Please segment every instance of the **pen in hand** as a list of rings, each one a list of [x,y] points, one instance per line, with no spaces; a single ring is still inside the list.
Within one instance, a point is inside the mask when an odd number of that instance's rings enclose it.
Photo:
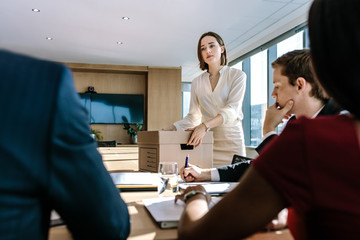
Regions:
[[[189,167],[188,166],[189,160],[189,154],[187,154],[185,161],[185,168]],[[184,182],[186,179],[185,174],[184,176]]]

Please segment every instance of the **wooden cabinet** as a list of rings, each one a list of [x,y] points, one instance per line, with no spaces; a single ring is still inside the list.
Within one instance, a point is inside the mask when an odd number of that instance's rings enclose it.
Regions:
[[[117,147],[99,147],[98,150],[102,156],[104,164],[106,168],[109,172],[114,171],[137,171],[139,170],[138,161],[138,145],[120,145]]]
[[[144,159],[143,161],[139,162],[139,169],[144,169],[151,172],[157,172],[157,170],[158,148],[150,147],[140,147],[139,150],[139,157],[140,159]]]

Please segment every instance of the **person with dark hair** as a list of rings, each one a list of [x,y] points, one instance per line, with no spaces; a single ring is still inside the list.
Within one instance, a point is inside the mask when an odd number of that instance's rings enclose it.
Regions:
[[[176,200],[185,200],[186,206],[179,224],[179,239],[238,239],[249,235],[261,229],[283,208],[290,207],[294,208],[290,229],[296,239],[358,239],[360,234],[360,181],[358,176],[360,169],[360,99],[358,95],[360,88],[360,37],[360,0],[314,0],[309,13],[309,27],[312,61],[316,74],[324,90],[344,109],[348,110],[350,114],[320,117],[313,119],[302,117],[289,123],[281,135],[277,137],[263,150],[258,158],[254,160],[237,187],[208,211],[208,194],[202,186],[189,187],[181,195],[177,195]]]
[[[0,95],[1,113],[0,124],[2,128],[0,138],[0,239],[47,239],[50,221],[50,214],[53,209],[59,214],[71,233],[74,239],[126,239],[130,231],[130,218],[126,204],[121,198],[109,174],[103,164],[101,156],[97,150],[97,143],[90,136],[90,128],[88,123],[86,110],[82,105],[78,94],[75,89],[71,71],[66,66],[6,51],[0,49]]]
[[[176,122],[172,125],[164,130],[192,130],[193,132],[188,141],[187,145],[193,145],[196,147],[200,145],[205,134],[209,130],[213,131],[214,140],[213,151],[213,166],[222,166],[230,163],[233,155],[236,154],[246,156],[244,137],[242,122],[243,117],[242,106],[246,84],[246,76],[244,72],[238,69],[227,67],[227,61],[226,48],[224,42],[220,36],[212,31],[202,34],[199,40],[197,49],[198,57],[200,64],[200,69],[206,71],[192,81],[190,106],[189,113],[181,120]]]

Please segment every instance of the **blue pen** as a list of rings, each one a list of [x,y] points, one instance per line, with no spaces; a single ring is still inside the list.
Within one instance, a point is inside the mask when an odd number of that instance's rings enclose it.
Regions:
[[[188,166],[189,160],[189,154],[187,154],[185,161],[185,168],[189,167]],[[184,177],[184,181],[186,179],[185,175]]]

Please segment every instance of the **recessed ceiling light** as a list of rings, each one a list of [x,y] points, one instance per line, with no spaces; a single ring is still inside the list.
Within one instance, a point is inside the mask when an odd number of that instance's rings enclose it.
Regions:
[[[130,20],[130,18],[128,17],[122,17],[123,20]]]
[[[118,44],[120,45],[124,43],[120,41],[117,41],[117,45]]]
[[[51,37],[46,37],[46,40],[53,40],[53,38]]]
[[[33,8],[32,11],[35,12],[40,12],[40,9]]]

